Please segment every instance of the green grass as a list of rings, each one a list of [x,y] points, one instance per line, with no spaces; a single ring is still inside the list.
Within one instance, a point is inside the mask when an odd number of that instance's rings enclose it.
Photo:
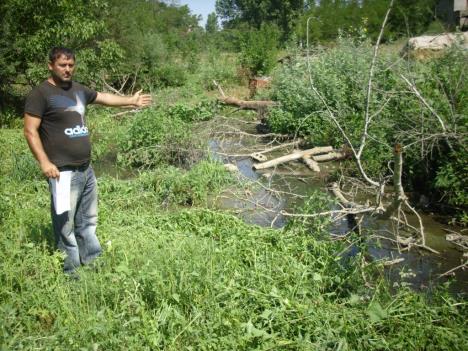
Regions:
[[[231,182],[219,165],[206,161],[187,171],[169,167],[144,172],[130,180],[119,180],[108,176],[99,178],[100,204],[98,234],[104,249],[97,270],[81,268],[79,281],[70,281],[61,272],[62,257],[54,248],[49,216],[49,198],[46,182],[33,173],[35,163],[14,161],[20,157],[27,159],[28,151],[20,130],[0,130],[0,153],[5,166],[1,168],[0,239],[0,350],[272,350],[464,350],[468,344],[466,329],[466,303],[454,299],[443,292],[437,293],[429,300],[424,296],[403,288],[392,295],[379,274],[380,270],[372,265],[362,270],[359,256],[347,262],[336,256],[343,248],[341,243],[323,239],[324,226],[306,227],[296,223],[283,230],[266,229],[245,224],[232,215],[205,208],[207,195],[218,191]],[[372,280],[372,288],[364,286],[363,275]],[[101,128],[110,120],[103,118]],[[101,143],[110,143],[110,139],[103,138]]]

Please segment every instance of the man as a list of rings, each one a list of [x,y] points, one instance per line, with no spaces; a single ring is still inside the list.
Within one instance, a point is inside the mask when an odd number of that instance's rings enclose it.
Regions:
[[[51,202],[52,222],[58,248],[65,253],[64,272],[71,274],[82,264],[88,264],[101,254],[101,247],[96,235],[97,215],[97,192],[96,179],[90,163],[91,147],[85,116],[86,105],[94,103],[109,106],[133,106],[139,108],[149,106],[152,100],[150,95],[142,95],[138,92],[132,96],[120,96],[94,91],[72,80],[75,67],[75,56],[72,50],[61,47],[55,47],[50,51],[48,67],[50,72],[50,77],[31,91],[26,100],[24,118],[24,133],[30,148],[38,162],[43,173],[49,180],[49,187],[51,191]],[[65,209],[59,210],[58,200],[66,200]],[[58,195],[58,184],[60,184],[63,194]]]

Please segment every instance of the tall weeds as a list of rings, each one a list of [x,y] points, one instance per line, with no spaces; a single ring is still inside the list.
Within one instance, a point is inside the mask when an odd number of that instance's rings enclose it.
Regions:
[[[464,350],[468,342],[465,330],[466,305],[441,292],[433,294],[432,300],[404,288],[391,295],[376,266],[360,267],[360,256],[346,260],[336,255],[343,250],[343,244],[324,239],[325,225],[307,226],[296,223],[283,230],[266,229],[248,225],[231,215],[199,207],[176,208],[177,204],[187,205],[184,184],[188,184],[194,203],[202,205],[204,196],[226,184],[226,177],[216,165],[203,163],[187,173],[171,169],[142,173],[134,179],[119,180],[108,177],[100,178],[100,214],[98,234],[104,247],[104,253],[95,268],[80,268],[80,281],[69,281],[61,272],[62,256],[55,251],[50,226],[46,181],[34,179],[21,180],[11,177],[14,168],[2,168],[0,240],[0,349],[109,350],[217,350],[232,349],[241,350],[281,348],[295,350],[418,350]],[[2,135],[2,139],[11,141],[21,137],[20,130]],[[170,212],[165,211],[166,196],[172,199]],[[17,145],[15,152],[27,151],[23,141]],[[9,155],[4,146],[14,143],[2,143],[2,155]],[[365,277],[372,278],[372,286],[367,287]]]

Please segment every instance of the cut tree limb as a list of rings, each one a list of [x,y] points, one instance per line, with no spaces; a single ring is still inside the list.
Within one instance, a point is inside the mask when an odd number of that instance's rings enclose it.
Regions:
[[[350,208],[359,207],[353,202],[352,202],[345,198],[341,191],[339,186],[338,183],[334,182],[333,184],[332,182],[330,189],[333,194],[338,200],[345,208]]]
[[[252,167],[257,170],[262,169],[273,167],[280,164],[291,161],[300,159],[304,157],[322,154],[323,153],[332,152],[333,149],[330,145],[326,147],[316,147],[311,149],[300,151],[296,151],[291,154],[280,157],[266,162],[256,164]]]
[[[314,160],[309,156],[306,156],[302,157],[303,162],[313,171],[316,172],[320,172],[320,168],[317,162]]]
[[[394,172],[393,176],[394,190],[394,198],[391,204],[386,208],[384,212],[380,217],[382,219],[387,219],[391,217],[395,211],[397,211],[401,206],[407,199],[402,184],[402,171],[403,163],[402,152],[402,148],[400,144],[396,144],[394,150]]]
[[[218,89],[221,95],[218,100],[228,105],[239,107],[241,109],[246,109],[258,111],[264,111],[268,108],[277,105],[277,103],[271,100],[253,101],[242,100],[231,96],[226,96],[220,85],[215,81],[213,81],[214,84]]]
[[[336,160],[341,160],[346,158],[347,157],[346,153],[338,151],[332,151],[328,153],[323,155],[315,155],[311,158],[315,161],[318,162],[324,162]]]
[[[256,110],[256,111],[260,110],[264,110],[268,108],[276,105],[276,102],[268,100],[258,101],[253,101],[241,100],[237,98],[228,96],[226,97],[222,97],[218,98],[220,101],[228,105],[239,107],[241,109]]]

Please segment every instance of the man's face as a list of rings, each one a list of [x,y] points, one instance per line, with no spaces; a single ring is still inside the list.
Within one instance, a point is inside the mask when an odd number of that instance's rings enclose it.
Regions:
[[[62,55],[53,62],[54,63],[49,63],[48,66],[51,74],[53,78],[61,82],[71,82],[75,66],[75,62],[73,58],[67,58],[66,56]]]

